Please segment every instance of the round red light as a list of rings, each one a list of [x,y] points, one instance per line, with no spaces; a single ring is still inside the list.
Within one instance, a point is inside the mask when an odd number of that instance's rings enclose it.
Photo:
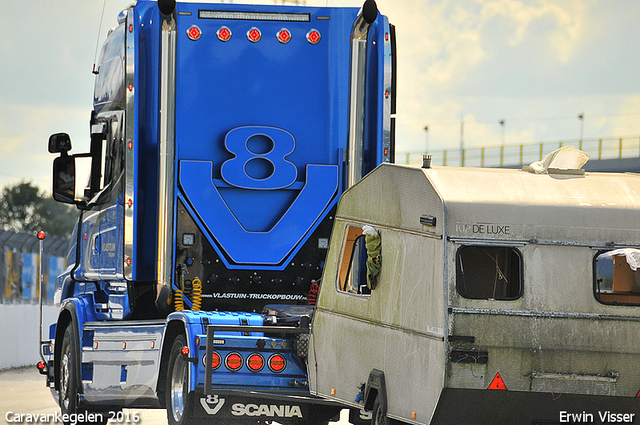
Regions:
[[[184,346],[183,348],[182,346],[181,353],[186,356],[189,354],[189,348],[187,346]]]
[[[133,89],[133,84],[130,83],[128,86],[129,91],[132,91]]]
[[[242,366],[243,360],[242,362],[242,357],[237,353],[232,353],[228,355],[227,356],[225,360],[225,364],[228,369],[232,371],[236,371],[240,369]]]
[[[258,28],[252,27],[247,33],[247,37],[251,42],[255,43],[261,40],[262,35],[261,34],[260,30],[256,29]]]
[[[225,42],[230,40],[232,34],[229,28],[225,26],[222,26],[217,32],[217,36],[219,40]]]
[[[248,357],[247,362],[247,366],[251,371],[256,372],[257,372],[263,369],[264,365],[264,359],[261,355],[257,354],[252,354]]]
[[[44,240],[46,236],[46,233],[43,231],[39,231],[37,235],[37,238],[40,240]]]
[[[291,39],[291,34],[288,30],[283,28],[276,34],[278,41],[284,44],[288,43]]]
[[[37,364],[37,368],[40,370],[44,370],[46,366],[44,362],[43,361],[39,361]]]
[[[320,34],[317,30],[313,29],[307,33],[306,37],[309,43],[314,44],[318,44],[321,38]]]
[[[195,41],[201,38],[202,33],[198,26],[192,25],[187,31],[187,35],[189,39]]]
[[[127,266],[131,266],[132,260],[131,262],[131,258],[127,258],[126,261]]]
[[[220,355],[216,352],[213,352],[212,355],[212,360],[211,365],[212,369],[216,369],[220,367],[221,363],[221,359]]]
[[[284,357],[280,355],[277,354],[270,356],[268,364],[271,371],[276,372],[280,372],[284,370],[286,366],[286,361]]]

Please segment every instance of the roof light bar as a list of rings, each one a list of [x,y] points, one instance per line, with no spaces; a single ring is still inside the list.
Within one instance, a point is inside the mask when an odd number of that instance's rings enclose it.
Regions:
[[[199,10],[198,17],[201,19],[216,19],[239,20],[271,21],[294,22],[310,22],[310,14],[306,13],[285,13],[263,12],[222,11],[208,10]]]

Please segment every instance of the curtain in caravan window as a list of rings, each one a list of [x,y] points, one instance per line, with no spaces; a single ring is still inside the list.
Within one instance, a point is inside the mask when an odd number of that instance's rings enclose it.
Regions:
[[[594,294],[597,300],[603,304],[620,305],[640,305],[640,250],[633,248],[626,248],[603,252],[599,252],[594,259]]]

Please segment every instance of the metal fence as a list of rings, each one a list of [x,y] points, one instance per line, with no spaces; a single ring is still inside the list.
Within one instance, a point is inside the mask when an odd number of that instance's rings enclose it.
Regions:
[[[616,137],[530,143],[517,145],[508,145],[504,146],[498,145],[462,149],[456,148],[430,151],[433,165],[483,167],[517,166],[541,160],[545,155],[563,146],[570,145],[588,153],[592,159],[606,159],[635,158],[640,157],[640,136],[626,136],[624,137]],[[426,153],[421,151],[412,151],[408,152],[396,152],[395,163],[422,166],[422,156]]]
[[[38,302],[41,290],[38,277],[39,249],[39,241],[36,235],[30,233],[0,230],[0,249],[2,253],[0,257],[0,301],[4,304],[32,304]],[[66,269],[66,258],[69,240],[47,235],[44,241],[43,252],[43,303],[52,305],[54,294],[56,277]]]

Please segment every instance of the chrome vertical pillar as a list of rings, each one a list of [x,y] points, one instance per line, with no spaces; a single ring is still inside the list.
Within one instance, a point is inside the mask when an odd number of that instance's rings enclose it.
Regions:
[[[351,61],[350,94],[349,133],[347,159],[347,187],[351,187],[362,178],[364,141],[364,127],[366,76],[367,42],[369,28],[376,18],[378,13],[376,4],[374,0],[367,0],[364,4],[354,23],[351,34]]]
[[[126,87],[126,98],[124,123],[125,133],[125,156],[124,233],[123,268],[125,280],[133,280],[134,243],[135,221],[134,214],[137,204],[134,187],[136,167],[135,154],[139,147],[134,145],[135,133],[135,94],[136,90],[135,75],[135,33],[136,29],[134,8],[130,8],[127,13],[126,21],[125,52]]]
[[[170,16],[164,16],[162,25],[161,46],[160,126],[159,145],[158,214],[157,294],[162,290],[162,285],[171,288],[173,273],[172,269],[173,247],[173,232],[175,169],[175,113],[174,109],[175,99],[175,62],[176,40],[176,20]]]

